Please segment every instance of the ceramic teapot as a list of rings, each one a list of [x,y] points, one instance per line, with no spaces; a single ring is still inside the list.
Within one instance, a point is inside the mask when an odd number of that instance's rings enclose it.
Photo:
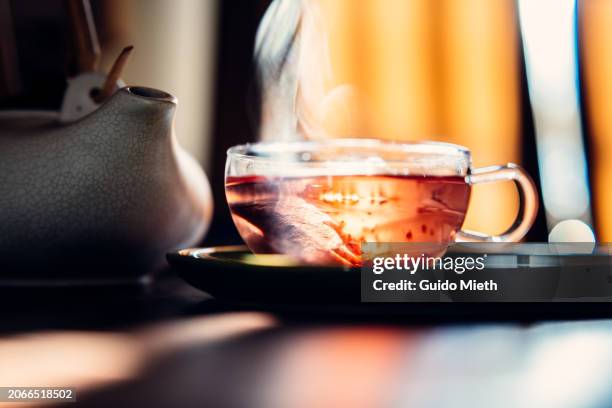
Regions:
[[[0,114],[0,281],[62,280],[95,281],[139,278],[162,265],[165,253],[176,248],[195,245],[205,234],[211,218],[212,204],[209,184],[200,166],[177,143],[172,128],[177,99],[166,92],[144,87],[123,87],[99,107],[65,106],[56,114],[33,112],[17,112]],[[84,111],[88,113],[79,119],[72,120]]]

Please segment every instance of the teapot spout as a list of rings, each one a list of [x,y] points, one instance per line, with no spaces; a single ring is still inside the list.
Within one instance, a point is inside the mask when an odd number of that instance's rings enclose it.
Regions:
[[[136,86],[128,86],[117,91],[109,100],[107,104],[118,108],[120,110],[116,113],[135,114],[139,112],[150,117],[167,114],[173,116],[178,102],[176,97],[166,92],[152,88]]]
[[[173,118],[178,102],[176,97],[166,92],[152,88],[136,86],[129,86],[120,89],[102,106],[95,112],[91,116],[99,115],[104,116],[108,115],[137,122],[146,117],[149,121],[156,118]]]
[[[177,104],[177,98],[166,92],[151,88],[136,86],[128,86],[120,89],[97,110],[82,119],[81,123],[75,122],[73,126],[81,126],[87,129],[94,129],[93,138],[101,137],[124,140],[118,144],[127,143],[127,140],[146,136],[145,140],[168,139],[172,134],[172,127]]]
[[[123,88],[118,92],[124,91],[136,97],[143,98],[152,102],[156,101],[160,103],[171,103],[176,105],[177,101],[176,97],[166,92],[152,88],[137,86],[131,86]]]

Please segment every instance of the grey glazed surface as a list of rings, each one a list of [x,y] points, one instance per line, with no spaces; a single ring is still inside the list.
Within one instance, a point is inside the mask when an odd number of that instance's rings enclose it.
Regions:
[[[0,119],[0,278],[7,276],[65,276],[87,278],[88,272],[99,277],[116,274],[140,275],[159,267],[166,252],[184,246],[194,245],[202,238],[209,224],[212,208],[209,183],[199,165],[178,146],[172,131],[172,125],[177,100],[169,94],[146,88],[122,88],[98,110],[78,121],[67,125],[30,120]]]

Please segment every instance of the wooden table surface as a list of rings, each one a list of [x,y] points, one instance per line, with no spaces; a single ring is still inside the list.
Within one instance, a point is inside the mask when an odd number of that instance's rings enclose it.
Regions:
[[[612,319],[523,323],[507,322],[435,322],[343,315],[279,312],[217,302],[169,274],[148,289],[114,288],[87,290],[0,290],[0,386],[76,386],[78,406],[97,407],[144,406],[265,407],[433,407],[466,406],[600,407],[612,404]]]

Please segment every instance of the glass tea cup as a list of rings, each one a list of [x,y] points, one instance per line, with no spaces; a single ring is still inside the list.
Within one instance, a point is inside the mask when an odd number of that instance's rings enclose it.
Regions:
[[[536,189],[529,175],[520,167],[514,164],[472,169],[470,152],[467,148],[454,144],[435,142],[401,143],[369,139],[333,139],[322,141],[276,142],[239,145],[229,149],[226,167],[225,192],[234,223],[249,248],[255,253],[272,253],[288,255],[306,264],[340,264],[352,266],[361,266],[361,243],[366,242],[389,243],[430,243],[446,245],[453,242],[516,242],[525,235],[535,220],[538,204]],[[487,235],[461,229],[468,207],[471,187],[475,184],[514,180],[521,194],[521,208],[513,225],[502,235]]]

